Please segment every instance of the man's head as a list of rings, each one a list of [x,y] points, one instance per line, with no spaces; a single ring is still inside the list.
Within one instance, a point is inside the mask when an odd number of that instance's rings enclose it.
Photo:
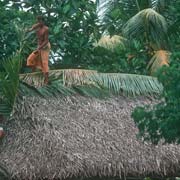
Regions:
[[[41,25],[44,25],[44,20],[43,16],[37,16],[36,18],[38,23]]]

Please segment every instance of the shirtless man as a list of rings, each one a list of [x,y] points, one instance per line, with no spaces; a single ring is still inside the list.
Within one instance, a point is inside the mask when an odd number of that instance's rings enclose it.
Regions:
[[[35,30],[36,32],[38,42],[38,46],[36,50],[32,53],[39,53],[40,57],[41,65],[35,62],[34,61],[32,65],[31,66],[31,62],[27,62],[27,65],[31,67],[34,72],[35,67],[41,69],[43,73],[45,78],[44,81],[45,84],[48,84],[48,64],[50,48],[50,44],[48,38],[48,28],[49,27],[45,26],[43,17],[41,16],[37,16],[37,23],[32,26],[33,27],[29,29],[28,32]]]

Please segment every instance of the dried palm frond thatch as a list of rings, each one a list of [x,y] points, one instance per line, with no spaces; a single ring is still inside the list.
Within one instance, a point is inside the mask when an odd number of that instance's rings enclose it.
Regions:
[[[160,51],[156,51],[154,55],[151,59],[149,63],[148,64],[147,69],[150,69],[150,73],[152,74],[156,72],[158,69],[164,65],[167,66],[169,66],[169,61],[170,53],[168,51],[162,50],[158,50]]]
[[[117,35],[109,36],[111,35],[104,35],[104,37],[103,35],[97,43],[94,43],[94,46],[98,46],[103,47],[109,50],[113,51],[116,49],[114,48],[120,47],[121,49],[125,49],[125,45],[126,39],[124,37]]]
[[[93,74],[98,72],[94,70],[75,69],[59,69],[57,70],[50,70],[49,73],[50,80],[53,79],[60,79],[60,77],[63,81],[63,84],[69,86],[73,84],[80,85],[87,83],[85,81],[89,75]],[[20,79],[28,84],[36,87],[40,87],[44,85],[44,78],[42,74],[43,73],[37,72],[34,73],[20,74]]]
[[[26,180],[49,179],[68,179],[72,177],[101,177],[120,177],[118,178],[133,177],[139,178],[148,177],[166,177],[168,176],[175,177],[180,175],[180,146],[174,144],[166,145],[161,144],[155,145],[149,143],[145,143],[137,137],[138,130],[131,118],[131,111],[138,105],[143,105],[153,103],[149,100],[141,97],[135,99],[122,97],[113,98],[106,100],[102,100],[77,96],[75,97],[68,97],[61,99],[51,99],[47,100],[34,98],[25,99],[17,104],[12,119],[6,122],[6,136],[0,149],[0,156],[1,162],[5,164],[16,180],[26,179]]]
[[[64,88],[78,87],[87,86],[92,89],[95,88],[104,91],[102,90],[107,90],[112,94],[137,95],[153,95],[153,96],[161,93],[163,89],[162,85],[158,82],[157,78],[153,77],[133,74],[111,73],[99,73],[96,71],[91,70],[75,69],[66,69],[62,70],[53,70],[49,72],[50,75],[50,79],[55,78],[59,80],[55,82],[52,81],[56,86],[58,89],[58,86],[64,86]],[[42,75],[39,71],[39,73],[34,73],[22,74],[20,75],[20,79],[30,85],[41,88],[43,91],[43,88],[48,89],[46,88],[51,88],[51,83],[50,85],[46,87],[42,87],[44,84],[44,78],[43,80]]]

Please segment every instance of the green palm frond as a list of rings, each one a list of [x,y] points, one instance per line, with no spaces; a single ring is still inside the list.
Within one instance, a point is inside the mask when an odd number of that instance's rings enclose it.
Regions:
[[[31,96],[37,96],[44,97],[44,96],[39,90],[39,89],[34,86],[31,85],[20,80],[19,85],[18,94],[18,98],[22,98],[24,96],[28,96],[26,95]]]
[[[103,47],[112,51],[113,51],[118,47],[120,47],[120,49],[125,49],[125,43],[126,39],[124,37],[116,35],[111,36],[107,35],[103,35],[105,36],[102,36],[98,42],[94,43],[94,46],[98,46]]]
[[[133,95],[133,96],[138,95],[156,95],[161,93],[163,89],[162,85],[159,83],[157,79],[149,76],[138,75],[132,74],[111,73],[100,73],[90,77],[91,81],[95,82],[95,83],[101,87],[108,89],[111,93],[116,94],[122,94],[130,96]]]
[[[63,94],[70,93],[70,94],[82,92],[82,94],[86,94],[91,91],[90,90],[86,90],[87,87],[92,88],[92,87],[96,90],[100,90],[105,92],[106,94],[107,90],[110,94],[116,94],[137,95],[144,95],[151,94],[149,95],[160,94],[162,91],[162,85],[158,82],[156,78],[148,76],[137,75],[133,74],[109,73],[97,73],[96,71],[86,70],[72,70],[68,69],[70,70],[59,70],[60,71],[58,80],[52,81],[51,83],[55,82],[54,86],[58,93],[58,89],[60,89],[62,95]],[[50,84],[50,85],[46,87],[46,86],[38,88],[36,89],[41,89],[41,92],[45,92],[48,95],[49,90],[52,88],[53,91],[52,85],[54,84]],[[53,72],[57,75],[58,74],[58,70],[54,71],[50,72],[51,76],[53,76]],[[29,78],[31,78],[30,75],[33,75],[32,77],[33,79],[34,74],[28,74]],[[61,74],[63,71],[63,75]]]
[[[160,8],[165,6],[165,0],[151,0],[151,5],[152,9],[157,10],[155,11],[159,11]]]
[[[158,69],[164,65],[169,66],[169,63],[170,53],[164,50],[158,50],[160,51],[156,51],[156,52],[152,58],[151,59],[149,63],[148,64],[147,69],[149,69],[151,74],[155,73]]]
[[[97,11],[98,15],[101,20],[103,19],[105,15],[108,11],[112,5],[112,1],[108,0],[98,0],[96,1],[97,5]]]
[[[161,15],[152,9],[150,8],[149,8],[141,11],[131,18],[125,25],[123,29],[123,35],[124,33],[125,37],[134,38],[138,36],[142,36],[142,34],[143,34],[152,42],[156,43],[158,47],[161,46],[161,43],[165,43],[167,32],[167,24],[165,18]]]
[[[107,88],[101,87],[96,84],[92,84],[94,85],[86,85],[72,86],[72,88],[75,92],[75,94],[79,94],[80,95],[92,97],[101,98],[109,97],[111,94],[108,90]]]
[[[121,18],[121,19],[126,21],[128,19],[136,14],[140,11],[144,9],[151,8],[155,10],[157,10],[157,6],[158,7],[163,4],[163,1],[165,0],[112,0],[98,0],[97,3],[97,10],[100,20],[102,20],[104,24],[105,18],[107,18],[115,8],[116,9],[117,9],[122,13]]]
[[[45,98],[52,97],[67,96],[69,96],[77,93],[70,87],[64,86],[62,80],[56,80],[52,82],[49,85],[40,87],[41,88],[37,88],[38,91],[41,95],[42,96]]]
[[[7,59],[3,61],[2,65],[3,69],[4,70],[0,72],[0,114],[5,115],[6,115],[10,114],[13,107],[14,103],[16,99],[17,94],[19,85],[19,72],[21,64],[20,58],[21,57],[17,55],[12,58]]]

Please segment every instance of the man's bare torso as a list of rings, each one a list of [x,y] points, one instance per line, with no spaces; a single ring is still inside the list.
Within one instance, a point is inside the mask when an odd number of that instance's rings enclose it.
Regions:
[[[47,34],[48,32],[48,27],[44,25],[44,26],[37,29],[36,33],[38,41],[38,46],[41,46],[44,42],[45,41],[46,41]]]

